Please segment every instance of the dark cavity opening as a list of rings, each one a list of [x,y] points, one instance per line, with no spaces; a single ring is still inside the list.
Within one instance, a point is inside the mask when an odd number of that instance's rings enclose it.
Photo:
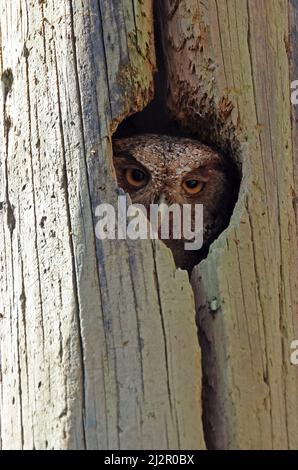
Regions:
[[[236,131],[229,119],[229,109],[230,103],[223,98],[220,102],[213,100],[204,89],[205,85],[201,79],[199,70],[195,71],[199,76],[197,85],[198,93],[194,90],[187,89],[187,84],[177,84],[179,99],[174,103],[175,109],[170,98],[169,78],[170,74],[167,69],[167,40],[165,36],[167,16],[163,11],[165,4],[164,0],[154,0],[155,35],[156,43],[157,67],[158,71],[154,77],[155,95],[153,100],[141,111],[125,119],[119,126],[113,138],[120,139],[146,134],[154,134],[171,136],[175,138],[188,138],[196,140],[208,146],[223,156],[229,189],[229,200],[225,220],[221,228],[203,249],[198,252],[192,252],[192,262],[188,268],[189,275],[191,274],[192,268],[207,256],[212,242],[228,227],[239,193],[242,176],[242,157]],[[206,339],[203,327],[199,326],[199,311],[197,313],[198,334],[202,352],[202,367],[203,375],[202,379],[203,425],[207,448],[214,448],[212,430],[209,425],[208,417],[211,405],[216,403],[214,396],[217,392],[208,386],[210,373],[214,374],[214,351]]]
[[[194,266],[207,257],[210,245],[228,227],[232,213],[238,198],[240,185],[242,176],[240,148],[233,127],[226,124],[222,117],[221,112],[215,102],[208,100],[206,95],[200,95],[200,103],[196,102],[196,96],[186,91],[183,97],[183,106],[189,109],[182,120],[175,119],[175,114],[167,105],[169,96],[168,75],[166,64],[166,54],[164,48],[165,39],[163,22],[166,15],[163,14],[163,1],[154,0],[154,12],[155,42],[157,62],[157,72],[154,78],[154,98],[143,110],[128,117],[121,122],[113,136],[114,155],[118,140],[149,134],[154,134],[173,137],[173,139],[184,138],[192,139],[206,145],[223,156],[225,169],[229,186],[229,193],[225,215],[225,219],[219,231],[215,231],[214,235],[202,249],[191,252],[191,262],[184,266],[175,256],[175,249],[168,245],[172,250],[177,267],[187,269],[190,275]],[[118,178],[118,185],[121,185]]]

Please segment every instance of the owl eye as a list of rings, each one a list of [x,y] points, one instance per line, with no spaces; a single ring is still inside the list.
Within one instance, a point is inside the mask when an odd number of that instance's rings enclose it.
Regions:
[[[183,182],[183,187],[187,193],[192,194],[192,195],[195,194],[199,193],[203,188],[205,183],[197,179],[188,179]]]
[[[135,168],[128,168],[130,169],[126,169],[125,174],[126,179],[128,183],[128,184],[135,188],[139,188],[145,185],[147,181],[147,174],[142,170]]]

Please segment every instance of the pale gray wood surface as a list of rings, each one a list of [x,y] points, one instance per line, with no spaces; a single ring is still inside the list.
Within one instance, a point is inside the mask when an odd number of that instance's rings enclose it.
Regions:
[[[2,449],[67,449],[204,448],[201,418],[201,388],[200,355],[196,335],[193,294],[185,272],[175,270],[171,255],[163,245],[152,246],[151,242],[97,241],[94,234],[95,208],[100,202],[116,202],[117,190],[112,178],[111,157],[111,133],[122,118],[145,105],[152,94],[152,74],[155,67],[151,1],[62,1],[16,2],[1,0],[0,62],[2,81],[1,113],[0,300],[0,429]]]
[[[187,0],[176,2],[165,0],[164,5],[163,29],[169,76],[170,91],[168,103],[174,115],[182,122],[200,135],[205,128],[204,137],[233,152],[235,158],[243,163],[243,179],[239,199],[229,227],[214,244],[208,257],[196,270],[192,278],[196,299],[203,358],[205,428],[208,447],[220,449],[298,449],[297,425],[298,421],[298,368],[290,363],[291,342],[298,337],[297,167],[297,109],[290,102],[290,81],[298,79],[297,56],[297,1],[259,0],[210,0],[202,2]]]

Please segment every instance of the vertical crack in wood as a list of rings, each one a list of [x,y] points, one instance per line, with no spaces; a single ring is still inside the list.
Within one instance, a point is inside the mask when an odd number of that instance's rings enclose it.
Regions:
[[[83,338],[81,328],[81,324],[80,307],[78,295],[77,270],[75,252],[72,239],[73,233],[71,215],[68,191],[69,184],[66,157],[66,153],[64,135],[61,106],[60,89],[57,61],[56,47],[54,41],[54,54],[56,74],[57,96],[58,113],[61,144],[63,163],[63,187],[65,199],[65,206],[67,214],[69,245],[71,253],[72,270],[73,286],[74,286],[73,293],[75,304],[74,312],[77,318],[78,332],[78,338],[80,353],[80,359],[82,382],[81,386],[82,400],[82,432],[84,447],[87,450],[87,446],[85,430],[85,413],[86,407],[85,398],[85,372],[84,353]]]
[[[100,20],[101,27],[100,30],[101,41],[103,50],[104,57],[105,71],[106,80],[107,92],[107,96],[109,101],[110,113],[110,119],[115,116],[113,116],[111,97],[112,97],[109,79],[108,67],[107,54],[104,33],[105,27],[104,29],[103,15],[101,3],[101,0],[97,0],[99,16]]]
[[[193,303],[186,273],[175,272],[165,249],[153,260],[151,241],[131,244],[97,240],[93,232],[94,208],[99,202],[116,200],[116,188],[110,183],[107,159],[111,121],[145,106],[152,94],[153,53],[151,1],[122,5],[117,12],[114,5],[106,0],[94,0],[86,6],[78,0],[69,1],[64,5],[48,2],[31,3],[25,0],[12,8],[11,2],[4,0],[3,5],[8,12],[1,27],[5,45],[3,59],[5,65],[13,58],[13,69],[16,74],[16,87],[8,98],[14,114],[7,147],[7,179],[15,224],[3,220],[4,204],[0,205],[1,239],[4,243],[0,257],[1,303],[4,295],[5,318],[0,317],[5,334],[1,335],[0,390],[0,447],[47,448],[191,448],[204,447],[200,418],[201,404],[197,394],[200,384],[194,372],[200,366],[192,317]]]
[[[140,328],[141,324],[138,311],[138,299],[137,294],[135,288],[134,282],[137,265],[135,262],[134,254],[132,250],[130,249],[130,245],[128,245],[129,261],[129,268],[130,274],[132,281],[132,286],[133,294],[136,319],[137,335],[138,347],[139,361],[141,372],[141,383],[142,387],[143,399],[145,394],[144,372],[143,363],[143,341],[142,341]]]
[[[163,338],[164,352],[165,360],[165,364],[167,376],[167,388],[171,413],[172,413],[173,408],[171,395],[171,391],[169,374],[168,353],[167,342],[167,338],[163,315],[162,304],[162,298],[160,290],[158,274],[158,269],[156,261],[156,256],[154,242],[152,242],[153,249],[154,271],[155,283],[157,292],[159,307],[159,311],[162,330]]]
[[[34,225],[35,227],[34,234],[34,242],[36,257],[37,265],[38,281],[38,285],[40,305],[40,312],[41,316],[40,318],[41,322],[43,358],[44,356],[45,336],[44,332],[43,315],[43,303],[41,281],[40,268],[40,264],[37,233],[37,226],[38,228],[36,209],[36,192],[33,165],[32,138],[33,138],[32,131],[32,117],[31,104],[30,87],[29,64],[28,58],[29,56],[29,52],[27,48],[26,43],[24,43],[23,54],[25,61],[26,86],[27,102],[28,121],[29,135],[29,152],[31,172],[31,179],[33,191],[32,197],[33,201]]]

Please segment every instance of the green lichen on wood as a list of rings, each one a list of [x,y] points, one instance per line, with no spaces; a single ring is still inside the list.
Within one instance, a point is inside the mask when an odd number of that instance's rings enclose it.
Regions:
[[[121,102],[121,112],[118,106],[112,126],[112,132],[122,120],[129,115],[139,111],[143,109],[153,97],[154,92],[153,83],[153,75],[156,70],[153,23],[153,15],[152,2],[148,0],[143,1],[139,0],[133,4],[129,2],[125,5],[123,11],[125,22],[125,26],[127,54],[125,61],[120,59],[116,73],[116,82],[120,90],[119,97],[119,102]],[[111,99],[115,99],[115,94]]]

